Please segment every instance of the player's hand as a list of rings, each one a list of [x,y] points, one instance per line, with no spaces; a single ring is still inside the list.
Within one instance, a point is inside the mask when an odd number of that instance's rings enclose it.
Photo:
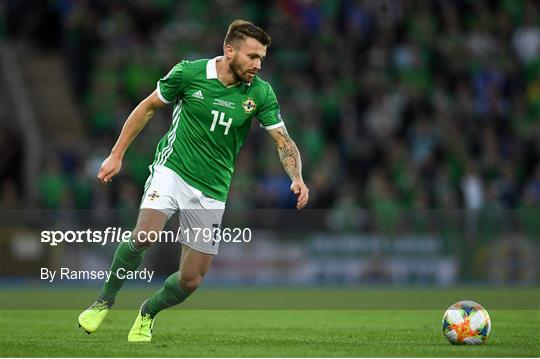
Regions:
[[[299,211],[300,210],[306,206],[308,202],[309,198],[309,190],[308,188],[303,181],[304,180],[297,179],[292,182],[290,189],[297,197],[297,203],[296,207]]]
[[[122,165],[122,159],[116,156],[111,155],[105,159],[102,164],[98,173],[97,177],[101,183],[106,183],[111,182],[113,176],[119,173]]]

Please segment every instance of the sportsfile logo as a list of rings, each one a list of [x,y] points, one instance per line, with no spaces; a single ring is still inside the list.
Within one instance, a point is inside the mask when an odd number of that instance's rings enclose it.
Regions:
[[[117,243],[134,241],[156,243],[156,242],[171,243],[185,242],[190,243],[210,242],[215,243],[221,242],[230,243],[247,243],[251,241],[252,237],[252,232],[250,228],[220,228],[217,224],[210,228],[180,227],[175,231],[168,230],[156,231],[139,231],[134,234],[131,230],[123,230],[119,227],[109,227],[104,230],[74,230],[60,231],[56,230],[50,231],[42,231],[40,239],[41,243],[45,243],[51,246],[56,246],[62,243],[68,244],[83,243],[92,243],[104,246],[108,243]]]

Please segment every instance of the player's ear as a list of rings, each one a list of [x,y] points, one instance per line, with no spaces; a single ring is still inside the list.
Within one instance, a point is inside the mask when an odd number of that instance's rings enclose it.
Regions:
[[[229,44],[224,44],[223,51],[224,49],[224,55],[227,60],[231,60],[234,58],[235,50],[233,46]]]

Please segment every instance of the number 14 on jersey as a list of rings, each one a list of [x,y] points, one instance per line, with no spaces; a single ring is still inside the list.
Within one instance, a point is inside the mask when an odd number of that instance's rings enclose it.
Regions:
[[[233,120],[232,118],[229,118],[228,121],[225,121],[225,113],[214,110],[211,111],[211,112],[213,116],[213,121],[211,126],[210,129],[211,132],[214,132],[217,123],[219,118],[219,125],[225,126],[224,136],[225,135],[229,134],[228,133]]]

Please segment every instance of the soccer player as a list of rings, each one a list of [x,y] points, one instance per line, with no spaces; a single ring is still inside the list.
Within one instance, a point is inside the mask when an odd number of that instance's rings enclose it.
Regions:
[[[79,325],[90,334],[96,331],[114,303],[117,294],[125,282],[116,275],[117,269],[136,270],[142,262],[145,250],[151,245],[147,234],[153,231],[160,232],[169,218],[178,210],[181,228],[205,228],[216,229],[220,226],[236,158],[249,130],[252,121],[255,117],[274,140],[284,169],[292,181],[291,189],[297,196],[297,210],[306,207],[309,191],[302,178],[300,154],[297,147],[288,134],[280,113],[278,102],[270,84],[257,76],[271,39],[264,30],[245,20],[235,20],[230,24],[223,45],[223,55],[209,60],[181,61],[164,77],[158,81],[156,90],[139,104],[128,117],[109,157],[104,160],[97,176],[102,183],[107,183],[120,171],[123,157],[128,147],[158,109],[169,103],[174,103],[172,126],[158,144],[155,156],[145,188],[138,218],[131,241],[121,243],[116,250],[111,267],[111,278],[104,285],[95,303],[78,317]],[[161,289],[143,303],[128,337],[129,342],[151,342],[153,319],[160,311],[181,303],[198,288],[218,250],[219,241],[206,241],[183,235],[179,238],[182,248],[179,270],[168,277]]]

